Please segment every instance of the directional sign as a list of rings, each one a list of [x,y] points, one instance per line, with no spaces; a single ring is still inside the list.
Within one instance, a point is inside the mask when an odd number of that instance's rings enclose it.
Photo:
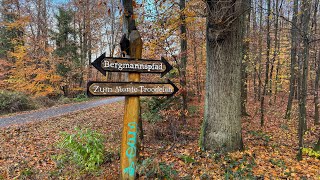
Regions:
[[[151,83],[145,82],[147,83],[141,82],[106,82],[92,81],[88,82],[87,88],[87,94],[91,96],[171,96],[175,94],[179,89],[169,80],[168,79],[168,83]]]
[[[167,62],[165,58],[161,57],[161,60],[150,60],[144,59],[124,58],[120,58],[106,57],[104,53],[93,62],[91,64],[98,70],[103,74],[106,75],[106,71],[113,72],[127,72],[148,73],[161,73],[161,77],[162,77],[172,69],[172,66]]]

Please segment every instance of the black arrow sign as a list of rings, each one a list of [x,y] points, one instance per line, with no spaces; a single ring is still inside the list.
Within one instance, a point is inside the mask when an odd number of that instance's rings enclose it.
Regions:
[[[92,81],[88,82],[87,87],[87,92],[88,96],[168,96],[170,97],[174,95],[179,89],[169,80],[168,79],[168,83],[163,83],[135,82],[110,82]]]
[[[161,57],[161,60],[136,59],[132,58],[122,58],[106,57],[104,52],[100,57],[98,57],[95,61],[91,63],[95,68],[103,74],[104,74],[105,76],[107,71],[112,72],[128,72],[149,73],[161,73],[161,78],[173,68],[166,60],[165,58]]]

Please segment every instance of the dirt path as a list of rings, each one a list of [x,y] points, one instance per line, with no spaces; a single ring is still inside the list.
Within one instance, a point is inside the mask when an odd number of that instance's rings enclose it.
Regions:
[[[96,101],[91,101],[82,103],[67,105],[60,106],[31,112],[23,113],[24,114],[15,115],[7,117],[0,117],[0,127],[2,127],[14,124],[18,124],[33,121],[46,119],[63,115],[69,113],[86,109],[116,102],[124,100],[124,98],[122,97],[117,97],[115,98],[98,100]]]

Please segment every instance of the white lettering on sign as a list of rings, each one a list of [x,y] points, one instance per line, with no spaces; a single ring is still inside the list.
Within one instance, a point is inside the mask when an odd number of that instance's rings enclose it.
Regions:
[[[124,69],[142,70],[148,70],[146,71],[157,70],[163,70],[163,64],[161,63],[152,63],[148,64],[136,63],[120,63],[116,62],[114,63],[107,60],[104,60],[103,65],[104,68],[115,68],[121,71]]]
[[[116,92],[138,92],[138,88],[133,87],[125,88],[124,88],[120,86],[116,86]]]
[[[94,84],[90,85],[89,90],[92,94],[97,95],[139,95],[168,95],[173,94],[175,90],[174,88],[175,87],[170,84],[138,84],[140,83],[132,84],[127,84],[109,83],[92,83]]]
[[[96,86],[94,87],[94,91],[95,93],[102,92],[113,92],[113,89],[108,87],[104,87]]]
[[[173,89],[163,86],[162,87],[158,86],[153,88],[149,88],[144,86],[140,86],[140,92],[166,92],[170,93],[173,92]]]
[[[172,93],[173,91],[173,89],[165,86],[159,86],[153,87],[139,86],[139,88],[135,87],[129,87],[115,86],[115,90],[114,87],[106,87],[94,86],[94,93],[106,93],[110,92],[123,93],[143,93],[147,92],[154,93],[162,92],[167,93]]]

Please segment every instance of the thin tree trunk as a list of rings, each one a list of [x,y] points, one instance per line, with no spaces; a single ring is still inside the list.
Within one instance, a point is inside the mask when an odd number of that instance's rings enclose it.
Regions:
[[[292,18],[291,33],[291,56],[290,75],[290,87],[288,100],[286,112],[285,117],[285,119],[289,119],[291,115],[292,106],[294,95],[295,90],[295,86],[296,78],[295,79],[296,71],[295,69],[296,65],[297,47],[297,39],[298,31],[296,27],[297,25],[298,7],[299,0],[294,0],[293,14]]]
[[[318,44],[316,43],[314,44],[315,58],[315,64],[319,65],[318,66],[316,73],[315,83],[314,92],[314,103],[315,111],[314,120],[314,124],[317,125],[319,124],[319,96],[318,92],[319,86],[320,66],[320,50],[318,55],[318,50],[316,46]],[[319,3],[319,0],[316,0],[314,6],[314,11],[312,24],[312,28],[315,33],[317,33],[317,15]]]
[[[301,18],[302,22],[303,38],[303,55],[302,53],[303,59],[303,69],[301,81],[301,92],[299,102],[299,126],[298,130],[299,138],[299,150],[297,158],[299,160],[303,159],[302,158],[303,139],[303,135],[306,129],[306,107],[307,87],[308,74],[309,54],[309,24],[310,18],[311,2],[306,1],[302,1],[302,13]]]
[[[270,72],[269,85],[270,93],[269,104],[271,104],[271,102],[272,98],[271,98],[273,90],[273,77],[274,65],[276,61],[278,54],[278,38],[278,34],[279,16],[279,9],[278,11],[279,4],[279,0],[274,0],[276,1],[275,4],[274,11],[276,12],[275,19],[275,24],[274,35],[275,33],[274,48],[273,55],[272,59]]]
[[[258,63],[257,53],[256,48],[253,48],[252,50],[254,55],[254,59],[253,66],[254,67],[253,78],[254,95],[254,100],[256,101],[258,96],[258,92],[257,81],[258,71],[256,63]],[[253,7],[252,10],[253,26],[253,35],[256,36],[257,34],[257,28],[256,11],[256,3],[254,2],[252,3]]]
[[[246,109],[247,99],[247,84],[248,76],[247,69],[249,58],[249,39],[248,41],[250,34],[250,11],[248,11],[247,15],[242,17],[244,18],[243,21],[246,25],[243,29],[243,33],[245,38],[242,45],[242,54],[241,73],[241,112],[242,116],[249,116]],[[251,0],[248,0],[248,8],[251,4]]]
[[[89,80],[89,76],[90,71],[89,64],[87,60],[87,54],[88,50],[87,49],[88,41],[88,37],[87,20],[87,15],[86,10],[87,4],[87,0],[83,3],[83,4],[81,8],[82,10],[82,32],[81,36],[83,36],[82,43],[82,52],[81,54],[85,65],[87,65],[87,80]]]
[[[278,88],[279,80],[279,73],[281,64],[280,63],[280,58],[278,58],[276,71],[276,75],[275,88],[274,99],[274,103],[276,103],[277,96],[278,90],[279,86]],[[279,38],[278,45],[278,52],[280,56],[280,40]]]
[[[263,95],[262,95],[260,107],[261,111],[260,125],[263,126],[264,126],[264,113],[265,109],[264,104],[265,96],[267,95],[267,91],[269,91],[268,84],[269,80],[268,79],[269,75],[269,71],[270,55],[270,38],[271,40],[270,33],[270,22],[271,8],[271,4],[270,0],[267,0],[267,46],[266,61],[265,78],[265,80],[263,90]]]
[[[279,73],[281,64],[280,61],[280,45],[281,37],[279,37],[278,36],[277,41],[275,48],[277,53],[278,58],[276,72],[275,88],[274,99],[274,103],[276,102],[278,90],[279,86],[278,88],[279,80]],[[277,29],[279,25],[279,20],[280,10],[282,9],[282,5],[283,1],[282,0],[279,8],[278,5],[276,11],[277,15],[276,13],[277,19],[276,18]],[[281,34],[281,29],[282,27],[280,22],[280,27],[279,31]]]
[[[320,136],[319,134],[318,140],[314,148],[314,151],[320,151]]]
[[[91,11],[90,4],[91,4],[89,0],[87,0],[87,8],[86,13],[88,13],[87,20],[88,20],[87,25],[87,30],[86,34],[88,39],[88,44],[86,48],[88,55],[88,80],[90,80],[92,76],[92,67],[91,63],[92,53],[92,40],[91,23]]]
[[[197,56],[197,50],[196,37],[196,33],[194,30],[193,37],[193,42],[194,42],[192,46],[193,46],[193,54],[194,58],[193,63],[193,68],[195,68],[194,79],[194,80],[196,83],[196,95],[198,98],[198,102],[200,101],[201,97],[201,93],[199,88],[200,82],[200,77],[199,77],[200,75],[198,71],[199,67],[198,69],[199,64]]]
[[[187,79],[186,75],[187,59],[187,43],[186,26],[186,22],[185,11],[184,13],[186,1],[184,0],[180,0],[180,9],[181,13],[180,18],[181,23],[180,28],[180,33],[181,37],[180,38],[181,58],[181,63],[180,68],[181,66],[180,83],[183,90],[182,93],[182,109],[181,118],[183,122],[186,122],[187,102]]]
[[[314,96],[314,103],[315,111],[314,120],[314,124],[317,125],[319,124],[319,105],[320,107],[319,100],[319,92],[318,94],[319,84],[320,68],[320,54],[319,52],[318,61],[318,67],[316,73],[315,85]]]
[[[260,32],[258,44],[259,48],[258,67],[259,65],[258,72],[258,100],[261,101],[261,97],[262,81],[262,46],[263,30],[262,26],[263,24],[262,25],[263,14],[262,16],[263,12],[263,5],[262,0],[260,0],[260,9],[259,18],[260,16],[259,24]]]

